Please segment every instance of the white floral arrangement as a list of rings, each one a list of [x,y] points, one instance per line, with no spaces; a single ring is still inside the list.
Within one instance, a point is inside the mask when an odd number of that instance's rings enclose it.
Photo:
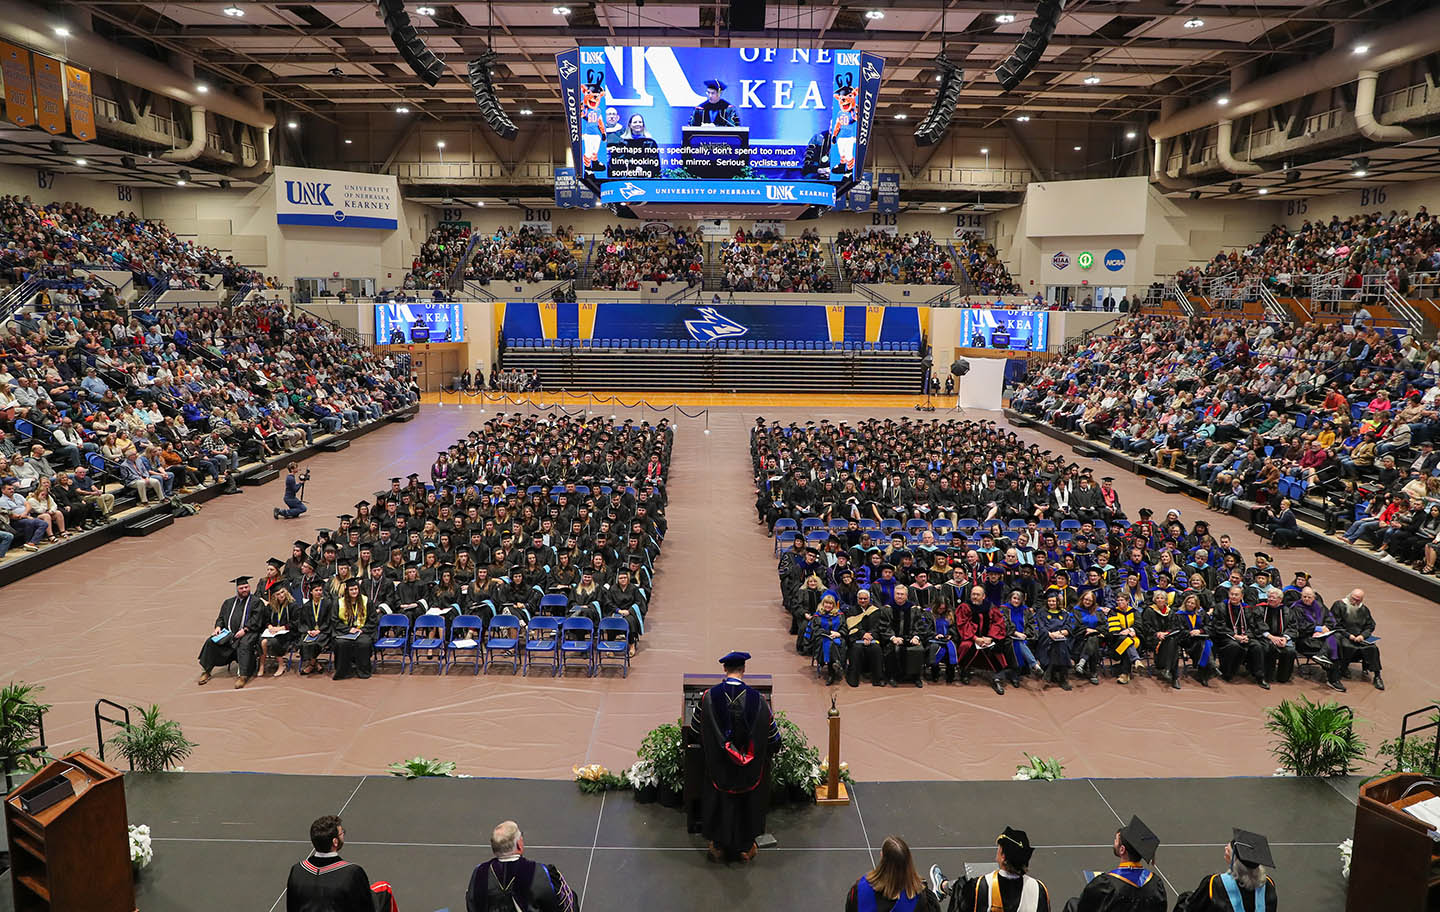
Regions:
[[[138,869],[148,866],[153,860],[153,852],[152,841],[148,825],[130,825],[128,829],[130,856],[133,866]]]
[[[1350,872],[1352,854],[1353,850],[1353,840],[1348,838],[1338,845],[1341,858],[1341,868],[1342,876],[1348,880]]]
[[[650,760],[641,759],[636,761],[624,774],[632,789],[638,790],[647,787],[658,787],[658,777],[655,772],[653,764]]]

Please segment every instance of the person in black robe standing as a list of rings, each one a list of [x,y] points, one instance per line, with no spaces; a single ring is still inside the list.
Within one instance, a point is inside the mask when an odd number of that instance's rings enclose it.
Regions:
[[[694,722],[699,731],[710,788],[701,788],[702,832],[709,841],[709,858],[714,861],[751,861],[758,850],[754,839],[764,831],[768,796],[767,780],[771,756],[782,746],[771,708],[761,694],[742,680],[749,653],[732,652],[719,659],[727,678],[702,694]]]
[[[692,114],[690,126],[710,125],[735,127],[740,125],[740,116],[738,110],[721,95],[727,87],[726,83],[717,79],[711,79],[704,82],[706,89],[706,101],[695,107]]]
[[[337,602],[333,620],[334,668],[333,680],[342,680],[351,676],[368,679],[371,675],[373,647],[379,619],[378,613],[361,592],[360,582],[352,578],[346,582],[345,590]]]
[[[203,671],[197,683],[204,686],[211,678],[213,668],[236,661],[239,666],[234,688],[243,688],[258,671],[260,633],[266,621],[267,613],[264,601],[252,593],[249,576],[241,576],[232,580],[236,588],[236,595],[223,601],[211,635],[203,643],[198,659]]]
[[[1158,837],[1138,817],[1133,815],[1129,824],[1117,830],[1113,845],[1114,855],[1121,860],[1118,866],[1106,872],[1096,872],[1078,898],[1073,898],[1065,905],[1065,912],[1167,912],[1167,894],[1162,878],[1145,865],[1153,864],[1156,851],[1160,844]]]
[[[287,912],[375,912],[377,906],[368,876],[362,867],[342,859],[339,854],[344,842],[343,820],[337,816],[327,815],[316,819],[310,826],[310,835],[313,851],[307,858],[294,864],[289,873],[285,895]]]

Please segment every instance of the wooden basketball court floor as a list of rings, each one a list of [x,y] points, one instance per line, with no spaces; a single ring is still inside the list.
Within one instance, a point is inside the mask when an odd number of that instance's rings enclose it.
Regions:
[[[469,403],[458,409],[452,393],[444,406],[426,405],[417,420],[368,434],[343,452],[311,459],[310,513],[293,523],[271,519],[282,492],[276,483],[206,504],[205,511],[146,538],[124,539],[0,590],[0,679],[39,683],[53,708],[45,720],[52,751],[96,747],[92,710],[97,699],[162,707],[199,745],[185,766],[192,770],[363,775],[380,773],[391,761],[421,755],[458,761],[459,772],[481,776],[567,779],[577,763],[627,767],[644,732],[679,715],[681,673],[714,670],[716,658],[732,648],[753,653],[752,671],[774,674],[775,702],[822,745],[832,693],[843,715],[844,757],[859,780],[1007,779],[1025,752],[1061,758],[1070,777],[1267,776],[1274,768],[1262,726],[1263,709],[1295,693],[1323,699],[1332,695],[1314,680],[1299,680],[1266,693],[1249,682],[1172,690],[1151,679],[1042,693],[1033,681],[999,696],[982,683],[924,688],[824,687],[795,652],[778,600],[772,543],[755,520],[746,433],[758,415],[788,421],[916,415],[912,403],[884,408],[855,397],[758,397],[744,405],[686,396],[679,405],[708,416],[678,421],[670,490],[669,527],[646,635],[628,676],[533,678],[383,674],[366,681],[266,677],[236,692],[227,673],[198,688],[195,657],[234,575],[261,573],[267,556],[288,556],[290,540],[327,525],[392,475],[425,470],[437,451],[510,405]],[[1279,554],[1282,569],[1307,568],[1328,598],[1362,585],[1379,619],[1388,692],[1356,679],[1345,696],[1371,745],[1396,734],[1403,713],[1430,703],[1440,650],[1433,635],[1435,606],[1330,560],[1299,549]],[[1248,553],[1260,544],[1236,519],[1207,512],[1194,500],[1149,489],[1134,475],[1117,472],[1117,485],[1127,509],[1179,507],[1187,523],[1203,517]],[[676,412],[596,404],[597,408],[638,419]],[[1051,449],[1055,442],[1024,428],[1021,435]]]

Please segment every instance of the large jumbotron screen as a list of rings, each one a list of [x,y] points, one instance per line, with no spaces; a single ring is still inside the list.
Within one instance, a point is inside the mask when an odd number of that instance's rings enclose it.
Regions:
[[[883,65],[881,57],[853,50],[772,48],[582,47],[557,56],[575,166],[586,182],[597,188],[601,203],[634,206],[660,203],[707,204],[834,205],[836,189],[862,176]]]

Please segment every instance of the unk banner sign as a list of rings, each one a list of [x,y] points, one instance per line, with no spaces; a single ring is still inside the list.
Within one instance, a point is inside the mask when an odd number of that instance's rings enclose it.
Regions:
[[[397,180],[393,175],[387,175],[286,167],[275,167],[275,182],[277,225],[395,230],[398,226],[399,200]]]

